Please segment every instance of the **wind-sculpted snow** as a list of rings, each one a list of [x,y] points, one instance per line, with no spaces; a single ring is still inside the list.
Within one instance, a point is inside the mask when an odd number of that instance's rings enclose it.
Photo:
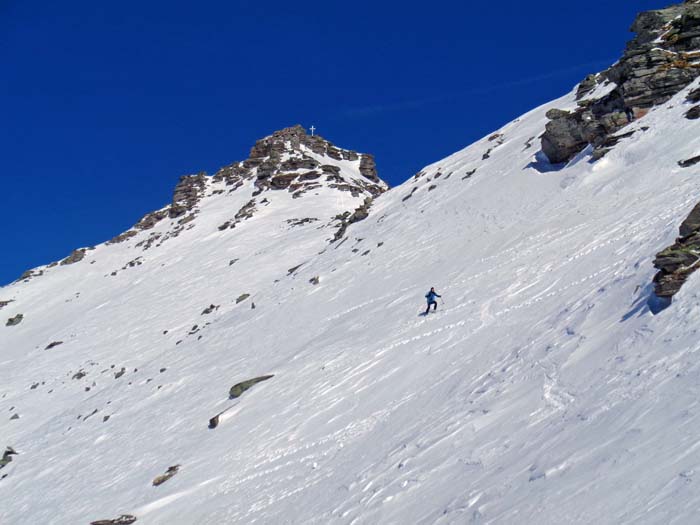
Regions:
[[[2,523],[77,524],[129,515],[146,524],[297,523],[483,523],[694,523],[699,510],[700,426],[698,336],[700,283],[692,275],[669,308],[654,316],[649,309],[656,252],[673,242],[680,223],[697,203],[700,178],[697,168],[680,168],[676,162],[700,153],[698,122],[686,119],[685,91],[633,124],[640,129],[595,163],[585,154],[562,169],[545,170],[531,139],[543,133],[548,109],[576,104],[573,92],[506,125],[491,142],[487,138],[429,167],[401,186],[374,199],[369,216],[347,226],[343,239],[331,244],[334,215],[357,208],[364,200],[323,187],[316,198],[293,199],[289,192],[265,192],[269,205],[257,201],[255,214],[228,230],[216,228],[250,201],[252,188],[200,202],[194,227],[147,251],[138,249],[139,236],[87,252],[82,262],[56,267],[41,278],[0,288],[3,318],[23,315],[21,324],[0,327],[0,359],[5,373],[0,389],[0,436],[18,453],[1,469]],[[436,312],[422,317],[425,292],[433,285],[443,298]],[[231,387],[257,383],[238,398],[230,396]]]

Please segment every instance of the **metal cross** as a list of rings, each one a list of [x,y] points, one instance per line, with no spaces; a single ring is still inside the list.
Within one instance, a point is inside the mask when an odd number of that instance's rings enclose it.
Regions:
[[[316,129],[315,126],[312,125],[310,128],[310,130],[313,137],[314,135],[314,133]]]

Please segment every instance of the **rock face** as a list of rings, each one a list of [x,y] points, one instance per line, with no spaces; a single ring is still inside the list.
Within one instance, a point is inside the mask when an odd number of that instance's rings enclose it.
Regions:
[[[547,115],[550,120],[541,139],[543,151],[552,163],[567,162],[590,144],[600,150],[597,157],[601,157],[610,149],[603,144],[608,136],[615,133],[634,119],[643,116],[650,108],[666,102],[700,75],[700,2],[692,0],[668,8],[639,14],[631,29],[637,35],[627,46],[622,58],[613,66],[600,74],[587,76],[579,85],[577,92],[578,106],[574,111],[551,110]],[[602,96],[596,97],[596,92],[600,87]]]
[[[173,200],[168,213],[170,218],[176,218],[181,216],[193,209],[203,195],[203,192],[206,187],[206,174],[202,172],[196,175],[187,175],[181,177],[174,191]]]
[[[657,254],[653,264],[659,271],[654,278],[656,296],[669,298],[676,294],[688,277],[700,267],[700,202],[694,208],[681,225],[679,230],[680,236],[675,243]]]

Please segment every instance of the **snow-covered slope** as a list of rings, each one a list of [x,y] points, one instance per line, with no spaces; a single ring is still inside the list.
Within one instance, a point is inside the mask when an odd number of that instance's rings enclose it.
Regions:
[[[20,324],[1,328],[0,436],[19,453],[0,471],[1,523],[77,524],[129,514],[144,524],[296,523],[694,523],[700,510],[700,493],[695,489],[700,463],[699,277],[693,274],[669,308],[654,316],[649,310],[655,253],[674,241],[678,226],[699,199],[699,167],[680,168],[677,162],[700,154],[698,121],[686,119],[686,93],[700,85],[696,82],[625,129],[636,130],[595,163],[588,148],[565,166],[551,166],[538,150],[548,110],[575,108],[575,92],[525,115],[488,137],[426,168],[404,184],[375,198],[368,218],[349,224],[342,239],[330,243],[341,221],[332,217],[355,210],[371,193],[356,158],[338,160],[302,149],[321,164],[337,165],[345,181],[355,181],[360,190],[343,192],[326,182],[295,200],[289,191],[262,188],[253,165],[237,190],[234,179],[205,180],[191,209],[114,244],[97,246],[76,263],[43,268],[45,274],[0,289],[3,319],[23,314]],[[444,297],[436,313],[423,317],[424,295],[431,285]],[[228,391],[236,383],[272,374],[232,400]],[[254,197],[256,212],[236,223],[235,215]],[[157,487],[151,481],[178,464],[178,473]],[[146,251],[140,242],[160,233]],[[317,218],[294,227],[287,220]]]

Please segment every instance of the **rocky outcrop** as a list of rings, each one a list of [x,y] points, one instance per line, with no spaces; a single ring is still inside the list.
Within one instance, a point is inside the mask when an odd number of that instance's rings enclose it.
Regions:
[[[369,212],[373,202],[373,198],[369,197],[364,200],[364,202],[358,208],[357,207],[351,215],[348,211],[344,214],[338,216],[335,218],[341,222],[333,238],[330,242],[333,243],[341,239],[344,235],[349,225],[364,220],[369,216]]]
[[[83,249],[74,250],[69,256],[60,261],[60,265],[68,265],[76,263],[84,259],[85,255],[86,255],[87,249],[83,248]]]
[[[248,177],[255,177],[256,195],[268,190],[287,190],[297,197],[302,196],[305,192],[319,187],[317,181],[323,173],[338,179],[329,178],[330,186],[341,191],[349,191],[356,196],[363,193],[375,196],[385,192],[387,187],[378,176],[373,156],[339,148],[317,135],[309,136],[302,126],[297,125],[276,132],[269,136],[257,141],[251,150],[249,158],[241,164],[248,172]],[[321,164],[309,153],[326,156],[337,161],[360,161],[358,169],[363,179],[350,180],[340,175],[341,167],[330,164]],[[286,160],[281,160],[284,155]],[[320,167],[321,173],[317,171]]]
[[[202,172],[196,175],[187,175],[181,177],[175,189],[172,203],[169,210],[168,214],[170,218],[176,218],[181,216],[195,207],[203,195],[204,190],[206,186],[206,174]]]
[[[688,277],[700,267],[700,202],[694,208],[681,225],[679,231],[680,235],[673,244],[657,254],[653,265],[660,271],[654,276],[655,294],[659,297],[671,298],[678,292]]]
[[[631,121],[644,115],[650,108],[666,102],[700,75],[700,5],[697,0],[693,0],[664,9],[640,13],[631,28],[637,35],[628,44],[622,58],[609,69],[599,74],[587,76],[579,85],[577,91],[578,107],[572,111],[550,110],[547,115],[549,121],[541,138],[543,151],[552,163],[567,162],[589,145],[605,150],[603,144],[608,136],[617,132]],[[596,98],[595,93],[598,88],[604,89],[604,95]],[[598,152],[597,158],[602,157],[607,150]]]

